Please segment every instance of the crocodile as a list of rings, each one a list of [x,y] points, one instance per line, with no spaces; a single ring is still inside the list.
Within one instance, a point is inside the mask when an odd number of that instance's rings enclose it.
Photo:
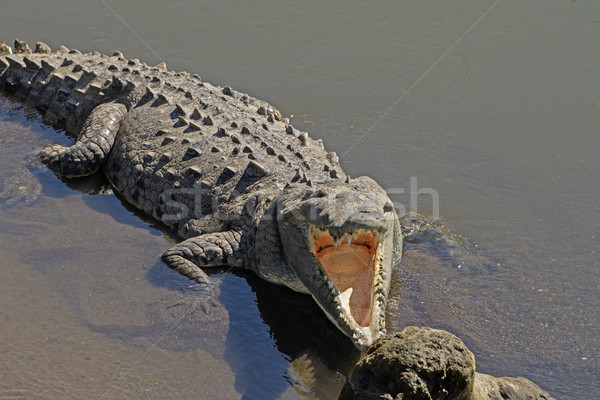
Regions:
[[[118,51],[110,56],[95,51],[86,53],[62,46],[55,50],[39,41],[33,51],[26,43],[16,40],[13,50],[2,42],[0,48],[0,90],[21,98],[37,107],[47,122],[59,124],[77,139],[72,146],[48,145],[39,152],[40,161],[62,179],[80,178],[100,172],[105,175],[116,193],[179,237],[180,241],[164,251],[162,258],[167,265],[193,281],[210,286],[210,279],[203,267],[230,266],[251,270],[264,280],[310,295],[329,319],[359,350],[365,350],[386,333],[385,314],[393,267],[402,253],[402,229],[392,202],[382,188],[367,176],[352,178],[343,171],[336,153],[326,151],[321,140],[313,140],[307,133],[296,128],[271,105],[228,87],[214,86],[189,73],[169,71],[164,63],[152,67],[136,59],[127,59]]]

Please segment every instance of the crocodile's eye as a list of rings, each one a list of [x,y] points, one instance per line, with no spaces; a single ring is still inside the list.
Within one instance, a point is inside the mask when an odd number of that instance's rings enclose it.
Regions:
[[[386,203],[383,208],[384,213],[391,212],[394,210],[393,204],[389,203]]]

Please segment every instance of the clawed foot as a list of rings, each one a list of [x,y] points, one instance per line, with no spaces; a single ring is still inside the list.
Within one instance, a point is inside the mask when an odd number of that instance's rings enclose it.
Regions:
[[[60,166],[60,156],[65,154],[68,148],[61,145],[53,144],[48,145],[41,150],[39,154],[39,157],[42,163],[52,169],[52,165],[56,168]]]

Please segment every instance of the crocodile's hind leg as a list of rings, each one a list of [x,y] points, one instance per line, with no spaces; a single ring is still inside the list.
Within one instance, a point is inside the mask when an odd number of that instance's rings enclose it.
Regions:
[[[95,107],[86,120],[75,144],[69,147],[58,145],[49,145],[39,153],[41,161],[57,175],[62,177],[69,178],[81,177],[91,175],[100,169],[104,163],[111,149],[122,121],[127,112],[127,107],[123,104],[115,102],[110,102]]]
[[[236,231],[221,232],[209,233],[188,239],[166,250],[163,254],[162,259],[173,269],[190,279],[199,283],[209,283],[209,277],[200,267],[223,266],[230,266],[243,267],[243,255],[240,247],[241,239],[241,234]]]

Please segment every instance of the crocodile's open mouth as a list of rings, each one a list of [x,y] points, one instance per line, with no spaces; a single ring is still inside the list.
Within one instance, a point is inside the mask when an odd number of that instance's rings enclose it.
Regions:
[[[347,233],[340,237],[333,237],[327,229],[323,229],[313,225],[311,229],[310,240],[311,249],[321,265],[328,284],[341,308],[340,315],[348,324],[349,329],[353,330],[357,328],[370,326],[373,322],[373,312],[374,298],[376,283],[380,268],[383,233],[376,230],[360,229]]]

